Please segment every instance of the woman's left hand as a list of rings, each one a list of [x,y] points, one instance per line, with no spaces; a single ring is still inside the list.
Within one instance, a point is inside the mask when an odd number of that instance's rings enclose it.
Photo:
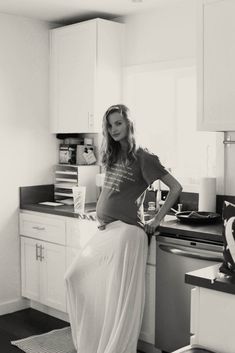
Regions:
[[[153,235],[159,226],[160,225],[160,221],[159,221],[154,218],[151,219],[145,222],[145,224],[144,229],[147,234],[152,235]]]

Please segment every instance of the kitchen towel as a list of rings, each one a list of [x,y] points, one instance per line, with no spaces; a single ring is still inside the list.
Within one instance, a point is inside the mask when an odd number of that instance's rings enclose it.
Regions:
[[[199,192],[199,200],[198,211],[215,212],[216,212],[216,178],[214,177],[204,177],[200,179]]]

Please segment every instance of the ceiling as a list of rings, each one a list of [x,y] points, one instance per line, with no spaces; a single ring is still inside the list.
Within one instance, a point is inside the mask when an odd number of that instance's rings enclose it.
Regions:
[[[136,13],[167,5],[178,2],[180,0],[0,0],[0,12],[8,14],[28,17],[40,20],[64,24],[67,24],[98,17],[109,19]]]

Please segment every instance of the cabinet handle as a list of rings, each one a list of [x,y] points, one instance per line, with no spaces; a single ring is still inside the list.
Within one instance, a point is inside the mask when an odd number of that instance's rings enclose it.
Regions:
[[[42,261],[44,259],[43,252],[44,249],[42,245],[40,245],[40,261]]]
[[[38,230],[45,230],[45,227],[35,226],[34,226],[31,228]]]
[[[37,244],[36,245],[36,259],[37,261],[40,257],[39,252],[38,251],[40,246]]]
[[[94,126],[94,118],[93,114],[89,113],[88,114],[88,127],[90,128]]]

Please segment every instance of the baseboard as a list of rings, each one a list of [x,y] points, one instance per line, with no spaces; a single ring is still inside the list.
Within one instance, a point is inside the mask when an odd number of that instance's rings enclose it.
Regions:
[[[38,302],[31,300],[30,303],[30,307],[34,309],[42,312],[51,316],[55,317],[64,321],[69,322],[69,317],[67,313],[63,312],[60,311],[49,307]]]
[[[28,300],[24,298],[21,298],[17,299],[1,303],[0,304],[0,315],[4,315],[10,313],[25,309],[29,307],[29,300]]]

